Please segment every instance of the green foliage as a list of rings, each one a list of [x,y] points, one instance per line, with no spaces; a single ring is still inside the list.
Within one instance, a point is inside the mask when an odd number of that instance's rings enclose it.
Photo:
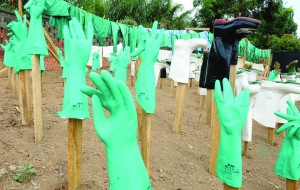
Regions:
[[[18,0],[0,0],[0,8],[11,10],[14,10],[18,9]],[[22,4],[24,5],[30,0],[22,0]]]
[[[35,167],[32,165],[23,165],[18,167],[18,171],[17,172],[15,177],[14,175],[14,179],[16,182],[23,183],[27,183],[31,181],[32,177],[33,176],[35,175],[37,171]]]
[[[299,42],[294,35],[296,35],[297,25],[293,20],[294,12],[293,8],[285,8],[282,0],[248,0],[244,1],[240,0],[236,1],[222,0],[194,0],[193,4],[196,9],[195,17],[191,23],[196,27],[208,27],[212,28],[213,20],[222,18],[227,19],[240,16],[255,18],[261,21],[261,24],[259,28],[249,40],[252,41],[255,46],[264,49],[272,49],[272,51],[299,51]],[[286,34],[294,34],[291,36],[283,36]]]

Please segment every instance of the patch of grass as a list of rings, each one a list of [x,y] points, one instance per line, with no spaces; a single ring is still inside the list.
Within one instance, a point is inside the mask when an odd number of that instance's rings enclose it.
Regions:
[[[36,168],[32,165],[21,165],[23,166],[18,166],[18,170],[15,176],[14,175],[14,180],[17,182],[22,183],[26,183],[30,182],[32,178],[36,173],[37,172]]]

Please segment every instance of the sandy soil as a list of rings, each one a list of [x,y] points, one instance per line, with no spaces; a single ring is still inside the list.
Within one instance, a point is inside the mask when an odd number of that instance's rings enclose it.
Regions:
[[[50,190],[67,189],[67,120],[59,118],[56,113],[61,109],[63,94],[63,86],[60,70],[51,70],[44,73],[43,88],[43,140],[39,143],[35,144],[33,127],[22,126],[20,115],[17,109],[18,105],[18,100],[8,87],[7,74],[0,76],[0,169],[5,169],[7,173],[2,181],[3,189],[8,190],[20,189],[25,190],[33,189]],[[152,117],[151,152],[151,173],[150,177],[153,189],[162,190],[219,190],[223,189],[222,183],[215,177],[208,173],[211,137],[211,127],[206,124],[206,109],[200,109],[199,98],[196,84],[187,90],[183,120],[183,134],[174,134],[172,130],[175,106],[176,101],[171,91],[169,82],[165,81],[162,89],[157,89],[157,105],[156,112]],[[274,167],[282,142],[282,137],[276,135],[275,140],[278,146],[271,146],[266,143],[267,129],[254,121],[253,138],[249,152],[249,158],[243,158],[243,190],[264,190],[285,189],[285,181],[273,172]],[[92,189],[99,190],[109,189],[108,184],[106,160],[106,155],[103,143],[99,140],[94,131],[92,119],[83,121],[82,183],[80,190]],[[38,171],[29,184],[21,184],[14,181],[12,177],[16,174],[15,166],[32,163]],[[129,87],[133,94],[135,88]],[[131,80],[128,78],[128,86]]]

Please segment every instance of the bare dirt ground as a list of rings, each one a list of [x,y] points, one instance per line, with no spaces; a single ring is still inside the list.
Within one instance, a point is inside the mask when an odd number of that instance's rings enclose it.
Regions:
[[[63,97],[63,86],[60,70],[51,70],[44,73],[43,86],[43,139],[40,143],[34,143],[34,127],[22,126],[20,115],[17,109],[18,105],[18,100],[8,87],[8,82],[6,74],[0,76],[0,168],[8,171],[2,181],[4,190],[28,190],[32,189],[49,190],[56,190],[67,189],[67,120],[59,118],[56,113],[61,109]],[[175,106],[176,100],[171,92],[169,82],[165,81],[162,89],[157,89],[157,103],[156,112],[152,117],[151,152],[151,173],[150,178],[154,190],[223,190],[223,184],[215,177],[208,173],[211,133],[211,127],[206,124],[206,109],[200,109],[197,87],[194,82],[192,88],[187,88],[183,125],[183,134],[174,134],[172,130]],[[267,144],[267,129],[254,121],[253,136],[253,141],[250,146],[249,158],[243,158],[243,190],[264,190],[285,189],[285,181],[276,175],[273,171],[283,138],[276,134],[275,141],[278,146],[271,146]],[[82,184],[79,189],[105,190],[109,186],[107,174],[106,157],[104,144],[99,140],[95,133],[92,118],[83,122],[82,180]],[[31,164],[36,167],[37,173],[29,184],[21,184],[16,182],[12,179],[16,172],[14,167],[25,164]],[[129,87],[133,94],[135,88]],[[130,87],[130,77],[127,83]]]

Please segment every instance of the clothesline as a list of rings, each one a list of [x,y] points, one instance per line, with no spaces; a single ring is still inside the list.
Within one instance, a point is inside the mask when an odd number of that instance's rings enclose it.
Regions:
[[[71,18],[76,17],[82,25],[86,32],[88,27],[88,23],[91,22],[94,28],[94,34],[98,37],[98,41],[100,46],[104,46],[104,38],[112,37],[113,43],[113,52],[117,53],[118,38],[120,37],[123,38],[124,44],[126,46],[130,46],[131,52],[135,50],[137,43],[138,38],[137,27],[132,26],[108,20],[95,15],[79,8],[63,0],[46,0],[46,9],[43,13],[50,16],[49,24],[58,28],[58,38],[63,40],[63,28],[68,22]],[[201,32],[200,33],[190,30],[189,31],[183,30],[165,30],[163,39],[162,43],[162,47],[168,47],[173,49],[175,39],[181,39],[200,38],[208,40],[208,48],[210,48],[213,40],[213,34],[207,31]],[[248,40],[247,53],[246,61],[259,61],[261,57],[270,57],[270,50],[261,50],[257,48]],[[239,54],[240,56],[244,54],[245,44],[245,40],[241,40],[239,44]],[[145,29],[150,32],[152,30],[149,28]]]

